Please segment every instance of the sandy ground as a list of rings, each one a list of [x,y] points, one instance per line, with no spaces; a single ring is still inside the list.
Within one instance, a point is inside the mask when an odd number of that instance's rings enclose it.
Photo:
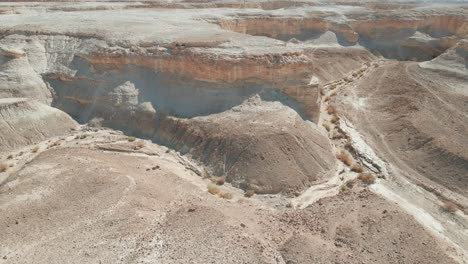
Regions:
[[[359,185],[334,197],[322,199],[304,209],[295,209],[272,201],[288,198],[256,195],[246,199],[240,190],[226,185],[217,188],[234,196],[229,200],[208,193],[206,187],[210,182],[194,173],[202,168],[164,147],[138,139],[130,143],[126,136],[111,130],[85,131],[41,143],[41,150],[36,153],[28,153],[9,161],[19,164],[6,172],[12,174],[0,187],[0,225],[2,229],[2,239],[0,243],[0,263],[236,263],[331,263],[345,261],[349,263],[451,263],[442,246],[413,219],[393,204],[369,192],[365,186]],[[27,165],[20,162],[27,158]]]

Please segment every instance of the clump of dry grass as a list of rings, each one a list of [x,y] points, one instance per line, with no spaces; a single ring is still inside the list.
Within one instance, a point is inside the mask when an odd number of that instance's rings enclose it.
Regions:
[[[352,143],[350,141],[346,141],[348,142],[345,142],[344,146],[347,150],[348,149],[352,148]]]
[[[345,135],[339,132],[334,132],[332,138],[333,139],[341,139],[345,137]]]
[[[61,144],[60,140],[58,140],[56,141],[49,146],[52,147],[53,147],[61,145]]]
[[[6,158],[9,159],[13,159],[13,155],[10,155]]]
[[[39,149],[39,146],[36,146],[32,148],[31,151],[33,153],[37,153]]]
[[[342,184],[340,187],[340,192],[344,192],[344,191],[348,190],[348,188],[346,184]]]
[[[225,177],[224,176],[222,177],[214,177],[210,178],[210,180],[213,184],[220,185],[224,185],[225,181]]]
[[[356,179],[351,179],[347,181],[345,182],[347,183],[345,183],[347,187],[351,189],[352,188],[357,184],[357,179],[355,178]]]
[[[211,176],[207,170],[204,170],[202,174],[202,179],[207,179],[211,178]]]
[[[331,129],[329,124],[325,123],[323,123],[322,126],[329,132]]]
[[[80,139],[84,139],[87,138],[87,134],[82,134],[80,137]]]
[[[352,158],[350,154],[346,151],[345,150],[341,150],[341,152],[336,155],[336,158],[343,162],[345,165],[350,166],[351,166],[352,162]]]
[[[219,192],[219,197],[221,197],[221,198],[229,200],[233,198],[233,194],[228,192],[221,192],[220,194]]]
[[[5,163],[0,163],[0,172],[5,172],[9,167],[9,165]]]
[[[145,147],[145,142],[143,141],[138,141],[135,146],[134,149],[137,150],[141,149]]]
[[[333,117],[332,115],[331,122],[335,124],[336,123],[340,120],[339,119],[335,114]]]
[[[216,184],[219,185],[224,185],[225,181],[225,177],[223,176],[216,179]]]
[[[131,136],[126,139],[130,142],[133,142],[137,139],[135,137]]]
[[[255,194],[255,190],[251,189],[248,189],[244,194],[244,196],[249,198],[253,196]]]
[[[360,173],[357,178],[360,180],[364,183],[369,185],[375,183],[375,179],[377,179],[372,174],[366,173]]]
[[[208,185],[208,187],[207,188],[209,193],[213,195],[215,195],[219,193],[220,193],[220,191],[216,186],[212,185]]]
[[[351,171],[358,173],[362,173],[363,171],[363,167],[358,164],[353,164],[351,168]]]
[[[451,201],[448,201],[444,202],[441,206],[442,210],[443,210],[450,213],[454,213],[459,209],[457,205],[453,202]]]
[[[328,105],[327,109],[327,113],[331,115],[336,113],[336,109],[335,106],[331,105]]]

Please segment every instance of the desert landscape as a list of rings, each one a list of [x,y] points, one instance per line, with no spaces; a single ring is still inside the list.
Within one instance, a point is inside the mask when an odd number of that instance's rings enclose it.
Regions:
[[[468,3],[463,1],[318,1],[145,0],[141,1],[0,1],[0,263],[265,263],[288,264],[331,263],[468,263]]]

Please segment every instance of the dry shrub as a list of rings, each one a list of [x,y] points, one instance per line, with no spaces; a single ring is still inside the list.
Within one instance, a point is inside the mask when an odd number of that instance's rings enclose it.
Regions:
[[[442,209],[443,210],[450,213],[454,213],[459,209],[458,207],[454,202],[450,201],[447,201],[443,203],[441,207]]]
[[[351,179],[347,181],[345,182],[347,183],[345,183],[347,187],[351,189],[352,188],[356,185],[358,181],[357,181],[356,177],[355,179]]]
[[[51,147],[53,147],[61,145],[61,144],[60,140],[55,141],[54,143],[52,143]]]
[[[217,187],[213,185],[210,185],[206,188],[208,188],[208,192],[213,195],[215,195],[219,193],[220,191]]]
[[[222,192],[220,193],[219,194],[219,195],[221,198],[229,200],[233,198],[233,197],[232,193],[226,192]]]
[[[135,137],[131,136],[132,137],[128,137],[128,141],[131,142],[133,142],[137,139]]]
[[[328,95],[326,98],[325,96],[324,102],[328,102],[330,99],[330,97]]]
[[[322,126],[329,132],[331,129],[329,125],[330,124],[323,123]]]
[[[36,146],[32,148],[31,151],[31,152],[36,153],[38,152],[39,148],[39,146]]]
[[[346,141],[348,142],[345,142],[344,146],[347,150],[348,149],[352,148],[352,143],[350,141]]]
[[[18,155],[18,156],[22,156],[24,153],[22,150]]]
[[[363,167],[358,164],[354,164],[351,168],[351,171],[358,173],[362,173],[363,171]]]
[[[331,105],[328,105],[327,109],[327,113],[331,115],[336,113],[336,109],[335,106]]]
[[[9,159],[13,159],[13,155],[10,155],[6,158]]]
[[[202,179],[207,179],[211,178],[211,176],[207,170],[204,170],[202,174]]]
[[[348,188],[346,184],[342,184],[340,187],[340,191],[343,192],[347,190]]]
[[[331,119],[331,122],[335,124],[336,123],[340,120],[339,119],[338,117],[334,115]]]
[[[338,132],[334,132],[332,138],[333,139],[341,139],[345,137],[342,133]]]
[[[8,168],[9,167],[8,164],[4,163],[0,163],[0,172],[5,172]]]
[[[80,137],[80,139],[85,139],[87,136],[87,134],[82,134]]]
[[[341,150],[341,152],[336,155],[336,158],[343,162],[345,165],[350,166],[351,166],[352,162],[352,158],[350,154],[346,151],[345,150]]]
[[[224,185],[225,181],[225,177],[223,176],[216,179],[216,184],[219,185]]]
[[[361,173],[358,175],[358,179],[362,181],[364,183],[369,185],[370,184],[376,183],[375,182],[376,177],[371,174],[367,173]]]
[[[255,190],[251,189],[248,189],[244,194],[244,196],[249,198],[253,196],[255,194]]]

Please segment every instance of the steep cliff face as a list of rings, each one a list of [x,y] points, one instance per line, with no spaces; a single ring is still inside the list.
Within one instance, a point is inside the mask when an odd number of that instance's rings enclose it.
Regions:
[[[327,32],[331,32],[336,35],[336,43],[327,43],[345,46],[351,46],[360,45],[373,52],[377,52],[387,58],[403,60],[429,60],[439,55],[462,39],[468,37],[468,21],[465,15],[427,15],[416,13],[406,17],[391,11],[390,14],[378,13],[370,17],[365,13],[352,14],[344,18],[331,13],[325,14],[304,15],[300,17],[274,16],[265,15],[238,17],[220,21],[219,25],[223,28],[241,33],[259,36],[265,36],[286,41],[293,39],[304,41],[314,41]]]
[[[63,135],[70,132],[71,129],[78,129],[78,124],[65,113],[59,110],[33,100],[24,98],[4,98],[0,100],[0,148],[2,152],[34,143],[55,136]]]

